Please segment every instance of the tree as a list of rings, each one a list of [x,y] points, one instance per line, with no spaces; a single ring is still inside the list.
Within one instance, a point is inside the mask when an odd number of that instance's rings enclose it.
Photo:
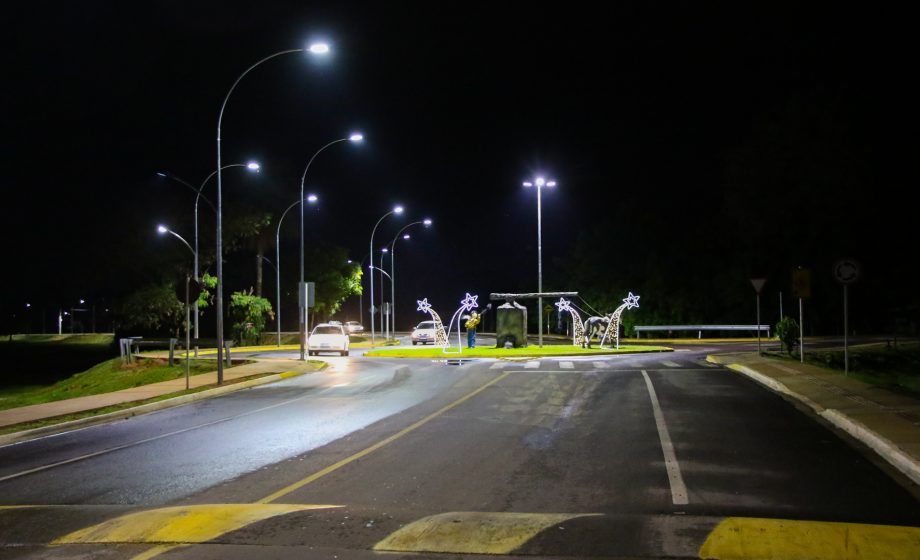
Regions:
[[[781,342],[787,353],[791,355],[795,347],[799,341],[799,327],[796,321],[792,318],[787,316],[782,319],[776,324],[775,331],[777,337]]]
[[[248,291],[234,292],[231,296],[229,308],[230,316],[233,321],[233,328],[240,343],[257,343],[268,319],[274,318],[274,313],[271,304],[267,299],[254,295],[252,288]]]
[[[134,331],[141,335],[173,333],[177,338],[184,318],[184,304],[178,300],[173,282],[150,285],[135,292],[126,298],[116,309],[115,325],[118,332]]]
[[[313,246],[309,249],[307,277],[307,281],[315,281],[315,312],[326,318],[335,314],[347,297],[362,293],[361,282],[362,272],[359,266],[352,264],[347,264],[347,251],[342,247],[327,245]]]

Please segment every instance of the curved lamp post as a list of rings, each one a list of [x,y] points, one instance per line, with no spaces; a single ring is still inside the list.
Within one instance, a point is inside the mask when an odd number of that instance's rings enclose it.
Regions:
[[[190,183],[170,172],[157,172],[158,175],[178,182],[188,187],[196,193],[194,209],[194,270],[193,272],[196,283],[200,281],[200,271],[199,273],[200,262],[198,257],[199,251],[199,227],[198,216],[199,200],[203,198],[216,214],[217,209],[214,205],[207,197],[203,196],[202,192],[209,180],[217,174],[217,169],[205,178],[199,187],[195,187]],[[226,169],[234,167],[244,167],[248,170],[254,172],[259,172],[261,168],[259,164],[255,162],[249,162],[244,164],[239,163],[226,165],[221,169]],[[193,306],[194,314],[194,331],[196,340],[199,339],[199,316],[198,303],[197,298]],[[197,358],[197,344],[195,350]]]
[[[426,227],[430,227],[432,223],[432,219],[425,219],[420,221],[416,221],[406,225],[398,231],[390,245],[391,269],[390,278],[391,276],[391,292],[392,320],[394,336],[395,337],[396,328],[395,317],[395,251],[396,243],[405,230],[412,226],[422,224]],[[404,239],[409,239],[409,235],[407,234],[401,237]]]
[[[543,177],[536,177],[533,182],[528,181],[523,183],[523,187],[537,187],[537,218],[538,248],[538,293],[542,294],[542,240],[541,223],[542,219],[541,200],[541,192],[543,187],[555,187],[557,183],[553,180],[546,181]],[[542,316],[543,312],[542,296],[538,296],[538,321],[539,325],[538,346],[542,348],[543,344]]]
[[[288,212],[294,207],[301,204],[302,200],[298,200],[290,205],[282,214],[279,219],[276,231],[276,271],[278,272],[276,280],[276,295],[277,345],[281,346],[281,315],[280,282],[280,229],[284,218]],[[307,203],[313,203],[317,202],[318,198],[315,194],[309,194],[306,198]]]
[[[377,222],[374,227],[370,238],[369,251],[369,255],[373,255],[373,239],[377,228],[384,219],[392,214],[401,214],[404,210],[402,206],[398,205],[389,212],[383,215]],[[370,289],[369,300],[371,303],[371,309],[373,309],[373,302],[374,288],[373,275],[371,272],[370,277]],[[375,341],[375,336],[373,310],[370,314],[370,321],[372,332],[372,345]],[[370,268],[373,269],[373,260],[370,256]]]
[[[304,301],[298,303],[300,350],[300,359],[305,361],[306,349],[305,344],[307,315],[308,311],[306,298],[306,294],[303,287],[305,282],[304,271],[304,206],[301,204],[300,213],[300,278],[298,288],[299,298]],[[304,194],[305,178],[310,167],[317,155],[327,148],[337,143],[348,141],[355,143],[363,142],[363,135],[359,133],[353,133],[348,137],[331,141],[315,152],[308,162],[302,175],[300,190],[300,200],[304,200]]]
[[[264,58],[247,68],[234,82],[224,99],[220,109],[217,126],[217,137],[216,141],[217,155],[217,213],[216,236],[217,284],[216,294],[217,338],[218,353],[217,372],[217,384],[223,384],[223,360],[224,330],[223,313],[222,220],[221,139],[222,118],[228,101],[233,92],[242,79],[252,70],[263,63],[274,58],[287,54],[306,51],[319,55],[329,53],[329,46],[323,43],[311,45],[308,49],[292,49],[277,52]]]

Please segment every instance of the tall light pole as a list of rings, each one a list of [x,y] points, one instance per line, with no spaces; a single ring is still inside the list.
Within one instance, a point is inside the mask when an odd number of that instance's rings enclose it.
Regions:
[[[410,227],[415,225],[422,224],[426,227],[430,227],[432,223],[432,219],[426,219],[408,224],[398,231],[390,245],[391,269],[391,313],[394,336],[396,331],[395,314],[395,251],[396,243],[404,231]],[[405,239],[409,239],[410,235],[406,234],[401,238]]]
[[[284,218],[289,211],[294,207],[302,203],[300,199],[290,205],[280,216],[276,230],[276,271],[278,272],[276,282],[276,306],[277,344],[279,347],[281,344],[281,322],[280,277],[280,229]],[[318,197],[314,194],[308,194],[305,200],[309,203],[317,203]]]
[[[217,209],[214,205],[207,197],[203,196],[202,192],[208,181],[218,173],[216,169],[204,179],[198,188],[183,179],[169,172],[157,172],[157,175],[174,180],[188,187],[196,193],[194,208],[194,279],[196,283],[200,281],[199,240],[199,227],[198,216],[199,200],[203,198],[216,214]],[[221,169],[226,169],[236,167],[243,167],[252,172],[259,172],[261,168],[257,162],[249,162],[244,164],[240,163],[226,165]],[[197,297],[193,306],[194,318],[194,335],[196,340],[199,339],[199,317],[198,302]],[[196,358],[197,356],[197,343],[196,345]]]
[[[300,278],[298,287],[299,299],[299,327],[300,349],[300,360],[306,360],[306,348],[305,344],[306,334],[306,324],[308,308],[307,305],[307,296],[304,283],[305,282],[304,271],[304,205],[300,206]],[[317,155],[330,146],[340,142],[349,141],[356,143],[363,141],[363,135],[359,133],[353,133],[348,137],[331,141],[315,152],[308,162],[302,175],[300,190],[300,200],[304,200],[304,194],[305,178],[310,167]]]
[[[538,294],[542,294],[542,223],[541,192],[543,187],[556,187],[556,182],[552,180],[547,181],[542,177],[536,177],[533,182],[528,181],[523,183],[523,187],[537,187],[537,223],[538,245]],[[538,326],[539,324],[538,346],[542,348],[543,344],[542,316],[543,312],[542,295],[538,295]]]
[[[389,252],[388,248],[385,246],[381,248],[380,261],[380,266],[378,269],[380,273],[380,309],[381,311],[379,317],[381,333],[385,333],[384,326],[384,315],[383,311],[385,303],[384,298],[383,269],[383,262],[385,255]],[[392,287],[392,278],[390,278],[391,282]]]
[[[218,356],[217,383],[222,385],[223,379],[224,325],[223,311],[222,222],[221,142],[221,135],[222,119],[228,100],[239,83],[248,73],[258,66],[267,61],[282,55],[306,51],[319,55],[329,53],[329,46],[324,43],[317,43],[312,45],[307,49],[293,49],[277,52],[260,60],[245,70],[235,81],[225,97],[220,109],[217,127],[216,151],[217,155],[217,210],[216,239],[217,283],[216,297],[217,335]]]
[[[383,215],[377,222],[374,227],[370,238],[369,251],[369,264],[372,270],[373,268],[373,239],[377,228],[386,217],[392,214],[401,214],[404,210],[402,206],[397,205],[389,212]],[[373,300],[374,291],[373,272],[370,275],[370,291],[369,300],[371,304],[371,309],[373,309]],[[372,332],[372,344],[375,343],[375,336],[373,311],[370,312],[370,320]]]

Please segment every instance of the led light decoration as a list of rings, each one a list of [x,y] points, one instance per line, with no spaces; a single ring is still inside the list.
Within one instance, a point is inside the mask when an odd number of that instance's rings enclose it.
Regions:
[[[478,295],[474,296],[466,292],[465,297],[461,302],[461,305],[453,315],[448,326],[447,335],[448,340],[455,320],[457,324],[458,348],[458,352],[449,352],[447,349],[447,342],[445,339],[445,344],[442,350],[444,353],[451,354],[458,354],[462,353],[462,347],[460,321],[460,312],[468,312],[475,308],[478,308]]]
[[[639,305],[638,301],[640,297],[629,292],[628,297],[621,301],[625,302],[617,308],[612,315],[611,320],[601,340],[600,347],[603,348],[605,342],[612,332],[612,336],[616,341],[616,348],[619,349],[619,332],[620,316],[625,309],[637,308]]]
[[[446,348],[448,340],[440,317],[432,308],[432,307],[425,297],[423,300],[417,300],[418,307],[417,310],[422,312],[430,314],[435,324],[435,344],[444,348]]]
[[[573,326],[573,345],[579,347],[584,347],[586,342],[585,337],[584,324],[580,316],[572,306],[570,301],[560,298],[559,302],[555,302],[555,306],[559,309],[559,312],[568,311],[571,317]]]

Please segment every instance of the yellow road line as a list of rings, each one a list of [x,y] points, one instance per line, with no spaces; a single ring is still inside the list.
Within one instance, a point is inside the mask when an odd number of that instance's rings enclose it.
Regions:
[[[823,560],[849,559],[872,560],[915,560],[920,557],[920,528],[910,527],[863,524],[731,517],[724,520],[711,532],[699,551],[699,557],[704,559],[741,560],[768,558]]]
[[[552,526],[578,517],[595,516],[601,514],[557,514],[490,512],[451,512],[426,517],[406,525],[376,544],[372,549],[378,551],[451,553],[456,554],[510,554],[542,531]]]
[[[461,398],[418,421],[397,433],[309,476],[259,500],[255,503],[270,503],[331,473],[342,467],[375,451],[402,437],[455,407],[465,402],[506,377],[513,372],[504,373]]]

